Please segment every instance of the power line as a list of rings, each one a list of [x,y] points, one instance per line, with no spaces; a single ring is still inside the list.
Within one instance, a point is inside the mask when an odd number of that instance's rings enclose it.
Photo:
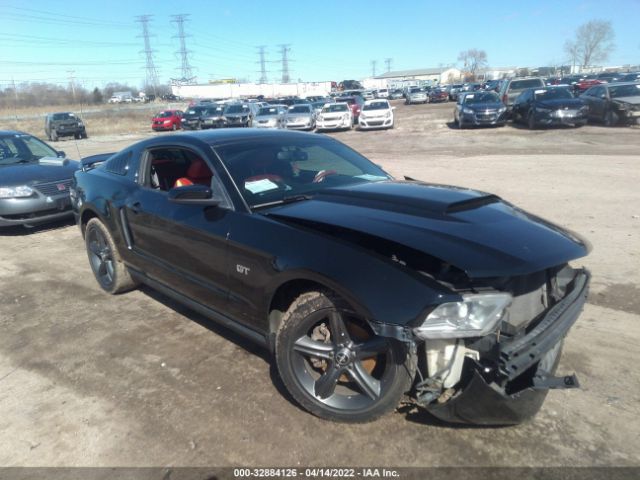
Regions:
[[[142,36],[144,40],[144,52],[146,60],[146,83],[153,88],[154,95],[157,96],[158,78],[158,74],[154,63],[153,52],[150,45],[148,24],[152,16],[150,15],[142,15],[137,17],[136,16],[136,21],[140,23],[142,28]]]
[[[289,62],[288,53],[291,49],[289,44],[282,44],[279,45],[282,58],[282,67],[281,71],[282,75],[282,83],[290,83]]]
[[[188,59],[189,52],[186,48],[185,38],[187,36],[184,31],[184,24],[190,15],[186,14],[180,14],[178,15],[171,15],[172,23],[176,23],[178,28],[178,33],[177,37],[179,40],[180,48],[178,52],[181,58],[181,78],[177,79],[182,83],[195,83],[195,78],[192,73],[192,68],[189,62],[189,57]]]
[[[259,55],[259,59],[258,63],[260,64],[260,74],[259,83],[263,84],[267,82],[267,74],[265,56],[265,45],[257,46]]]

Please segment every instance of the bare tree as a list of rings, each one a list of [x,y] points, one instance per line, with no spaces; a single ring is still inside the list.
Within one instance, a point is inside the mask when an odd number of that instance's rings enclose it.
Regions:
[[[488,65],[487,60],[487,55],[484,50],[474,49],[469,49],[469,50],[461,52],[458,57],[458,61],[463,62],[464,71],[468,73],[471,80],[475,80],[477,72]]]
[[[598,20],[592,20],[580,26],[576,32],[575,39],[565,42],[565,51],[573,64],[578,64],[583,68],[597,63],[606,61],[615,47],[613,41],[615,35],[610,21]]]

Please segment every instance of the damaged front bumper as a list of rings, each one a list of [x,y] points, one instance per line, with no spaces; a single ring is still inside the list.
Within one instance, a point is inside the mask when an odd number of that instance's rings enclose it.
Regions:
[[[580,387],[575,376],[553,377],[560,358],[562,341],[580,314],[587,298],[590,275],[588,270],[578,270],[573,282],[573,287],[565,297],[548,310],[536,325],[522,336],[496,342],[493,349],[493,358],[465,359],[462,378],[459,384],[446,395],[442,395],[436,399],[432,396],[418,396],[418,404],[438,418],[447,422],[483,425],[506,425],[520,423],[534,416],[540,409],[549,389]]]

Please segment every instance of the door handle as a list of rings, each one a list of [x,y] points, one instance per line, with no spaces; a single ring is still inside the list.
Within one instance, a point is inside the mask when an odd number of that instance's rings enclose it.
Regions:
[[[140,202],[136,202],[132,204],[129,207],[132,212],[132,213],[136,214],[140,213],[141,209],[141,204]]]

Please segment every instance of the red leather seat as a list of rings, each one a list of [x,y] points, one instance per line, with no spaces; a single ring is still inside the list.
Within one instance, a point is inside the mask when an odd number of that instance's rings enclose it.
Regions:
[[[206,162],[199,158],[195,158],[191,163],[186,172],[186,177],[182,177],[177,179],[174,184],[174,187],[186,186],[187,185],[199,184],[209,186],[211,183],[212,173]]]

